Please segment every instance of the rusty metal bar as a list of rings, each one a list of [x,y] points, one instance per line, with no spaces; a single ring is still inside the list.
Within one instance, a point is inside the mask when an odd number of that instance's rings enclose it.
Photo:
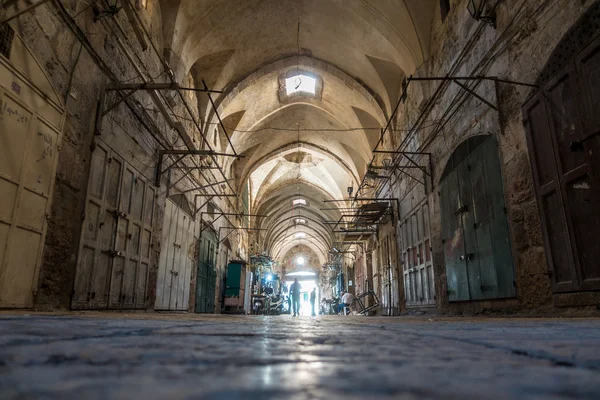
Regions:
[[[457,80],[453,80],[453,82],[473,96],[475,97],[496,111],[499,111],[499,108],[495,105],[490,102],[489,101],[478,94],[473,90],[472,90],[462,83]]]
[[[432,153],[424,152],[416,152],[396,151],[381,151],[377,150],[379,151],[373,151],[376,153],[395,154],[400,154],[405,155],[403,154],[416,155],[426,155],[430,156],[431,154]]]
[[[421,166],[417,163],[410,157],[406,154],[404,154],[402,155],[417,168],[420,168],[427,176],[431,176],[430,175],[426,170],[426,168]],[[409,168],[409,166],[405,166],[402,168]]]
[[[211,195],[203,204],[194,211],[193,217],[195,218],[195,217],[200,210],[214,198],[214,195]],[[194,206],[196,206],[196,200],[197,198],[202,196],[203,195],[196,194],[194,198]]]
[[[197,194],[194,196],[203,197],[236,197],[239,195],[233,194],[227,194],[209,193],[211,194],[208,193],[204,194]]]
[[[392,170],[404,168],[415,169],[423,169],[423,167],[419,166],[387,166],[389,167],[383,166],[373,166],[369,168],[373,170]]]
[[[482,76],[466,77],[459,76],[457,77],[427,77],[415,78],[411,76],[407,81],[442,81],[463,80],[468,81],[479,80],[483,80],[496,81],[502,83],[510,84],[519,86],[523,86],[536,88],[540,87],[537,85],[523,82],[515,81],[508,80],[497,77]]]
[[[188,193],[197,190],[201,190],[222,184],[227,183],[227,181],[221,181],[202,186],[191,188],[193,189],[188,189],[180,193],[183,194]]]
[[[186,157],[186,154],[184,154],[182,155],[173,161],[174,162],[163,170],[161,171],[161,175],[167,172],[172,169],[175,165],[185,157]]]
[[[0,24],[6,23],[24,14],[29,12],[42,5],[46,3],[51,0],[42,0],[29,6],[23,9],[8,17],[5,17],[2,21],[1,19]],[[6,9],[12,5],[17,3],[17,1],[10,1],[4,5],[3,6],[4,9]]]
[[[408,88],[410,84],[411,80],[404,80],[402,86],[402,92],[394,109],[386,124],[385,128],[382,129],[378,141],[372,151],[375,152],[383,140],[387,131],[391,124],[399,108],[400,104],[406,100],[408,92]],[[363,177],[358,187],[354,199],[355,202],[359,194],[365,183],[365,177]],[[367,167],[367,171],[372,166],[375,159],[375,155],[373,155]]]
[[[181,154],[190,155],[208,155],[225,156],[241,158],[246,157],[242,155],[234,155],[222,153],[217,153],[212,150],[161,150],[160,153],[164,155],[183,155]]]
[[[220,125],[228,141],[228,142],[232,149],[233,153],[237,155],[237,154],[229,136],[220,116],[218,112],[218,110],[212,98],[211,94],[208,90],[208,87],[204,79],[202,81],[204,88],[207,92],[207,95],[210,102],[216,115]]]
[[[244,157],[242,156],[234,156],[229,154],[217,153],[211,150],[160,150],[158,156],[158,160],[156,172],[155,182],[155,186],[159,187],[162,174],[167,171],[184,157],[188,155],[220,155],[234,157]],[[182,155],[179,159],[164,171],[162,169],[163,160],[165,155]]]
[[[135,93],[138,91],[134,89],[132,90],[131,90],[114,103],[105,110],[102,111],[102,116],[104,116],[111,112],[114,109],[119,105],[130,97]]]
[[[200,236],[203,232],[203,231],[210,227],[220,219],[223,215],[224,214],[219,214],[210,224],[206,223],[205,224],[206,226],[201,228],[199,234]],[[203,218],[202,217],[204,213],[205,212],[201,212],[200,219],[200,223],[204,222]],[[228,219],[226,219],[229,224],[233,225]]]
[[[133,90],[153,91],[154,90],[169,90],[178,91],[176,90],[189,91],[202,92],[222,94],[222,91],[208,89],[208,88],[201,89],[195,88],[182,87],[175,82],[170,83],[120,83],[107,85],[106,90],[110,91]]]
[[[167,190],[171,189],[189,175],[192,171],[193,170],[189,169],[176,181],[173,183],[168,185]],[[171,175],[172,174],[169,174],[169,179]]]

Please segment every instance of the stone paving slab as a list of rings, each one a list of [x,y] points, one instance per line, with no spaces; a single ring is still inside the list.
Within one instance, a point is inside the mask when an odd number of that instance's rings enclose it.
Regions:
[[[0,399],[366,399],[389,398],[412,399],[600,399],[600,319],[502,319],[343,317],[292,318],[288,316],[259,317],[140,314],[111,314],[23,315],[0,313]]]

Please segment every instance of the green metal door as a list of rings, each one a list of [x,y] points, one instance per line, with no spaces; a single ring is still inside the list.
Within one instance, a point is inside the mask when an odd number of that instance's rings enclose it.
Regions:
[[[451,158],[444,173],[440,188],[442,223],[442,234],[446,267],[449,301],[460,301],[513,297],[516,295],[512,257],[508,226],[505,209],[504,194],[496,140],[492,137],[479,136],[470,139],[459,146]]]
[[[205,230],[199,242],[196,295],[196,302],[195,313],[214,313],[215,309],[216,268],[215,270],[216,245],[217,241],[216,234],[211,231]]]

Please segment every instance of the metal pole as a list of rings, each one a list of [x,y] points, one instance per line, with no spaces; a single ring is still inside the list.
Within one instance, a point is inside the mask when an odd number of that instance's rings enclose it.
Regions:
[[[31,5],[27,7],[22,10],[18,11],[14,14],[10,16],[5,18],[1,21],[0,20],[0,24],[3,24],[8,22],[26,13],[31,11],[40,6],[48,2],[50,0],[42,0],[37,3]],[[2,7],[5,9],[11,6],[11,3],[16,3],[16,1],[10,1]]]

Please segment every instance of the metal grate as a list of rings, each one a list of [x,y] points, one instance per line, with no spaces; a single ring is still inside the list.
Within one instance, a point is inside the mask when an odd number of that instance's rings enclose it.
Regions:
[[[0,24],[0,53],[7,58],[9,58],[11,53],[12,45],[14,37],[14,30],[7,24]]]
[[[575,56],[600,35],[600,1],[597,0],[586,12],[569,30],[563,37],[553,52],[544,68],[538,77],[536,84],[540,87],[556,75],[573,60]]]

